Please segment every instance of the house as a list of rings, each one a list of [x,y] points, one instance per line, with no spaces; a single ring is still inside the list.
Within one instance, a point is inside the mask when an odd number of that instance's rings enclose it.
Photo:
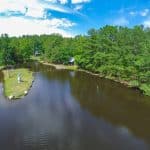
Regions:
[[[37,56],[41,55],[40,54],[40,52],[39,51],[35,51],[34,55]]]
[[[69,60],[69,64],[72,65],[74,65],[75,60],[74,57],[71,57]]]

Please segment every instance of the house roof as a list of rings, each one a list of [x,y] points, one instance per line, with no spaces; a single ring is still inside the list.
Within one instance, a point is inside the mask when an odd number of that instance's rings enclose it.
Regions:
[[[70,64],[71,63],[75,61],[75,59],[73,57],[69,59]]]

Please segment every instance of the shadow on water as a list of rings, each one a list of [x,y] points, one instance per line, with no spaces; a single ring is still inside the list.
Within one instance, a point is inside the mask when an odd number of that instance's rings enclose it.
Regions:
[[[95,116],[103,118],[103,119],[108,121],[115,125],[120,126],[124,126],[126,127],[138,137],[144,138],[146,141],[150,142],[150,128],[149,130],[150,124],[150,97],[148,97],[144,96],[137,91],[127,88],[124,87],[124,86],[109,80],[101,79],[90,75],[85,73],[77,72],[75,76],[71,81],[71,89],[72,93],[76,98],[79,102],[82,107],[86,109]]]
[[[2,95],[0,91],[0,148],[7,150],[11,149],[12,150],[66,150],[100,150],[98,149],[107,150],[134,150],[132,149],[141,150],[148,150],[150,147],[150,103],[150,99],[131,89],[126,88],[120,84],[81,72],[68,71],[64,70],[56,70],[52,67],[47,66],[36,63],[25,65],[35,72],[35,81],[28,95],[23,99],[19,101],[7,101]],[[0,72],[0,82],[2,82],[3,75]]]

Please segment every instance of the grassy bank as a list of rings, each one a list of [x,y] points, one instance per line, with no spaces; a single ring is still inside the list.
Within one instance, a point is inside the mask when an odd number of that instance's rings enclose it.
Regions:
[[[79,68],[75,65],[68,65],[58,64],[54,64],[42,61],[39,62],[42,63],[42,64],[52,66],[59,70],[64,69],[69,70],[73,70],[74,71],[78,69]]]
[[[33,73],[27,69],[23,68],[19,69],[7,70],[3,70],[4,76],[4,88],[5,96],[12,99],[17,99],[21,98],[25,95],[26,95],[32,84],[33,78]],[[17,77],[20,72],[21,76],[21,82],[19,83],[18,84]]]

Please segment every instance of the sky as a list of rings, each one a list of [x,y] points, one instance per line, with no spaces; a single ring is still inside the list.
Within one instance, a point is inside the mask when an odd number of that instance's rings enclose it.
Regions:
[[[62,35],[65,37],[72,37],[76,35],[82,34],[86,34],[89,29],[93,28],[97,29],[106,25],[112,25],[125,26],[132,27],[136,25],[143,25],[146,27],[150,27],[150,0],[0,0],[0,34],[8,33],[10,37],[11,36],[34,35],[35,34],[39,35],[44,34],[48,34],[57,33]]]

